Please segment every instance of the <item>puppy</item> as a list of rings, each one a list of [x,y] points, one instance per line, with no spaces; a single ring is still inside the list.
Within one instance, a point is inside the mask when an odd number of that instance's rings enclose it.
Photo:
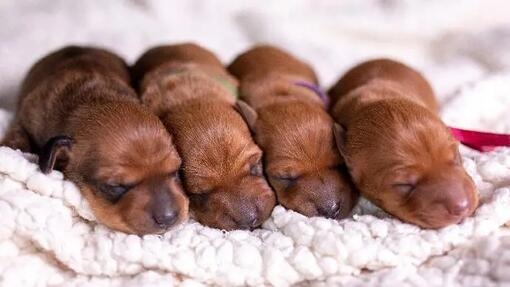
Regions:
[[[48,174],[54,167],[63,171],[66,177],[76,183],[89,203],[99,222],[114,229],[134,234],[159,233],[184,221],[188,213],[188,203],[177,174],[181,161],[172,143],[170,136],[158,118],[142,107],[138,102],[136,94],[129,86],[129,72],[123,60],[110,52],[95,48],[70,46],[49,54],[34,65],[22,83],[17,113],[2,144],[26,152],[38,153],[41,170]]]
[[[389,213],[403,220],[425,228],[438,228],[457,223],[473,213],[478,203],[477,193],[471,179],[463,168],[457,142],[437,115],[438,105],[431,87],[418,72],[400,63],[383,59],[363,63],[350,70],[332,87],[329,93],[333,105],[331,113],[338,124],[335,130],[337,145],[346,162],[354,182],[364,196]]]
[[[199,222],[209,226],[228,230],[235,229],[252,229],[262,224],[269,216],[275,204],[275,196],[262,174],[262,152],[252,139],[248,127],[236,109],[237,82],[226,71],[215,55],[201,47],[193,44],[178,44],[180,45],[162,46],[151,49],[141,56],[132,69],[142,102],[159,117],[174,136],[177,148],[183,159],[183,181],[189,196],[191,212]]]
[[[227,69],[240,80],[240,96],[248,104],[240,105],[253,132],[257,143],[264,150],[265,160],[265,171],[271,185],[276,192],[278,202],[284,206],[308,216],[322,216],[339,219],[349,214],[357,197],[353,189],[336,147],[332,130],[334,122],[325,109],[326,102],[316,90],[317,79],[315,74],[309,66],[280,49],[269,46],[258,46],[238,56]]]

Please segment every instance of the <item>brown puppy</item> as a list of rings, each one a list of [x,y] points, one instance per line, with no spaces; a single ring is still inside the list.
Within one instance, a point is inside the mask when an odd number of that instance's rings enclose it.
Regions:
[[[457,142],[437,115],[438,105],[431,87],[419,73],[404,65],[390,60],[381,59],[362,63],[346,73],[329,92],[333,103],[331,113],[338,123],[336,131],[337,144],[346,162],[354,182],[363,195],[386,211],[405,221],[427,228],[437,228],[456,223],[473,213],[478,203],[477,193],[471,179],[463,168]]]
[[[240,79],[240,88],[241,96],[252,109],[245,105],[242,106],[245,116],[250,124],[256,140],[265,153],[265,171],[272,186],[276,191],[278,202],[287,208],[292,209],[308,216],[322,216],[339,219],[348,215],[357,197],[353,191],[346,171],[342,166],[342,161],[335,145],[332,129],[333,121],[324,108],[325,103],[312,87],[318,83],[315,74],[308,65],[279,49],[269,46],[258,46],[237,57],[229,67],[229,71]]]
[[[188,201],[184,194],[177,174],[181,161],[166,130],[160,121],[138,103],[136,94],[129,86],[129,73],[123,60],[110,52],[95,48],[70,46],[49,54],[34,65],[23,82],[16,116],[2,144],[28,152],[39,153],[39,163],[43,172],[48,173],[55,167],[62,170],[67,177],[78,185],[83,195],[89,202],[99,222],[117,230],[135,234],[158,233],[185,220],[188,212]]]
[[[134,77],[137,81],[142,102],[161,118],[163,122],[175,137],[177,147],[183,159],[183,180],[190,199],[190,208],[197,220],[206,225],[229,230],[238,228],[249,229],[259,226],[268,218],[275,204],[275,196],[263,176],[261,162],[262,152],[253,141],[248,128],[242,117],[235,109],[237,86],[237,82],[227,73],[218,59],[210,52],[194,44],[182,44],[152,48],[142,55],[133,68]]]

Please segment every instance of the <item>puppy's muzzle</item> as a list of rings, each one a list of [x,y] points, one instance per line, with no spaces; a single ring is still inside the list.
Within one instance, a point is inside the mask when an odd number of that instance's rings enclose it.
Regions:
[[[238,206],[232,210],[231,217],[237,225],[237,229],[243,229],[252,230],[263,224],[264,221],[269,217],[272,210],[276,203],[276,199],[273,191],[267,187],[258,185],[249,185],[238,191],[239,197],[237,200],[239,201]]]
[[[250,230],[255,228],[259,225],[261,224],[261,216],[259,216],[257,209],[253,206],[252,205],[249,209],[244,211],[244,214],[241,219],[237,220],[234,218],[235,223],[239,226],[236,227],[239,229],[245,229]]]
[[[443,203],[446,209],[451,216],[455,216],[462,217],[469,215],[471,208],[474,204],[472,199],[470,195],[475,192],[469,184],[463,184],[462,181],[446,184],[442,189],[442,191],[445,195],[444,196]]]
[[[447,209],[450,214],[454,216],[463,216],[467,214],[469,210],[470,206],[470,202],[469,202],[468,198],[464,197],[462,198],[456,199],[452,202],[451,202],[447,205]]]
[[[341,211],[341,205],[343,205],[339,202],[330,202],[332,203],[325,205],[327,206],[319,207],[317,210],[319,215],[323,216],[327,218],[337,218]]]
[[[162,229],[166,229],[170,227],[176,223],[179,219],[180,209],[175,202],[176,201],[173,195],[168,193],[165,189],[155,191],[152,200],[152,205],[151,212],[153,221],[156,226]]]
[[[303,179],[297,183],[297,188],[294,190],[296,197],[293,205],[297,206],[297,210],[308,216],[320,216],[333,219],[343,219],[349,215],[357,198],[355,191],[350,182],[335,170],[324,172],[320,176],[311,175]],[[303,202],[312,202],[312,206],[308,210],[300,208]]]
[[[410,202],[413,209],[417,216],[418,223],[423,222],[426,227],[438,228],[457,223],[464,218],[472,214],[477,207],[478,201],[475,188],[471,181],[460,177],[452,177],[454,180],[448,178],[431,183],[418,186],[416,191],[411,196]]]

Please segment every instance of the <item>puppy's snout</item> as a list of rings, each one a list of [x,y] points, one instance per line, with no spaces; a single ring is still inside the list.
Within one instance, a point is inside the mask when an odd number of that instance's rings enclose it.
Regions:
[[[472,188],[472,184],[467,184],[462,181],[450,181],[445,182],[442,188],[438,189],[445,195],[444,206],[449,214],[453,216],[458,216],[462,217],[468,215],[473,205],[473,196],[470,195],[475,192]]]
[[[259,224],[259,215],[256,209],[254,208],[250,208],[249,210],[244,212],[244,216],[241,220],[237,222],[239,228],[242,229],[252,229],[258,226]]]
[[[251,230],[256,228],[262,224],[270,215],[272,210],[276,203],[276,199],[272,190],[263,182],[245,182],[244,184],[237,194],[242,194],[238,199],[239,203],[238,209],[236,209],[231,215],[239,229],[247,229]]]
[[[333,203],[326,205],[328,206],[318,208],[318,214],[327,218],[337,218],[340,213],[341,208],[341,204],[337,203],[338,202],[333,202]]]
[[[464,215],[468,212],[470,207],[470,203],[467,197],[466,196],[462,196],[457,198],[451,199],[447,205],[447,209],[449,213],[455,216],[460,216]]]
[[[178,208],[176,208],[170,195],[165,192],[160,192],[155,193],[153,200],[152,213],[152,217],[156,225],[161,228],[165,229],[171,226],[176,223],[179,217],[179,212]]]
[[[153,213],[153,218],[156,224],[161,227],[164,228],[170,227],[172,225],[177,221],[178,216],[178,212],[175,210],[165,207],[167,208],[159,208],[154,210]]]
[[[472,213],[476,208],[478,199],[474,185],[469,178],[462,178],[463,174],[456,176],[454,172],[450,172],[448,177],[443,177],[433,178],[428,182],[424,182],[416,187],[409,201],[409,206],[410,210],[416,211],[416,215],[412,216],[403,215],[402,217],[407,220],[426,228],[440,228],[451,224],[455,224]]]
[[[316,201],[317,211],[318,215],[334,219],[341,219],[347,217],[354,205],[355,197],[354,191],[349,182],[341,173],[335,172],[330,172],[322,175],[323,180],[321,185],[316,187],[324,192],[321,194],[317,194],[318,201]]]

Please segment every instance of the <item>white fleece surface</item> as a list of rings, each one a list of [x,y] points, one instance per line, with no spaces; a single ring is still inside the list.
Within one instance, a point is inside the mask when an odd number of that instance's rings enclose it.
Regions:
[[[510,217],[510,147],[483,154],[465,148],[461,150],[465,166],[479,189],[482,204],[473,216],[456,225],[439,230],[423,230],[390,217],[364,200],[357,206],[353,217],[342,221],[305,217],[278,206],[261,229],[250,232],[244,231],[224,232],[191,222],[160,236],[134,236],[112,231],[98,224],[75,186],[62,178],[59,172],[43,176],[34,163],[36,157],[0,146],[0,286],[200,286],[204,284],[226,285],[377,286],[493,286],[510,285],[510,230],[502,226]],[[205,44],[226,61],[255,42],[271,42],[285,47],[313,64],[326,87],[353,63],[375,56],[390,56],[407,62],[422,70],[432,82],[442,103],[442,116],[447,123],[458,127],[510,133],[510,71],[510,34],[509,3],[504,0],[464,0],[460,6],[457,0],[412,1],[408,0],[333,1],[309,0],[253,1],[170,1],[158,0],[108,1],[96,0],[75,2],[66,0],[20,1],[0,1],[0,139],[12,115],[16,90],[26,70],[39,56],[68,43],[89,44],[110,47],[131,61],[153,44],[190,40]]]

